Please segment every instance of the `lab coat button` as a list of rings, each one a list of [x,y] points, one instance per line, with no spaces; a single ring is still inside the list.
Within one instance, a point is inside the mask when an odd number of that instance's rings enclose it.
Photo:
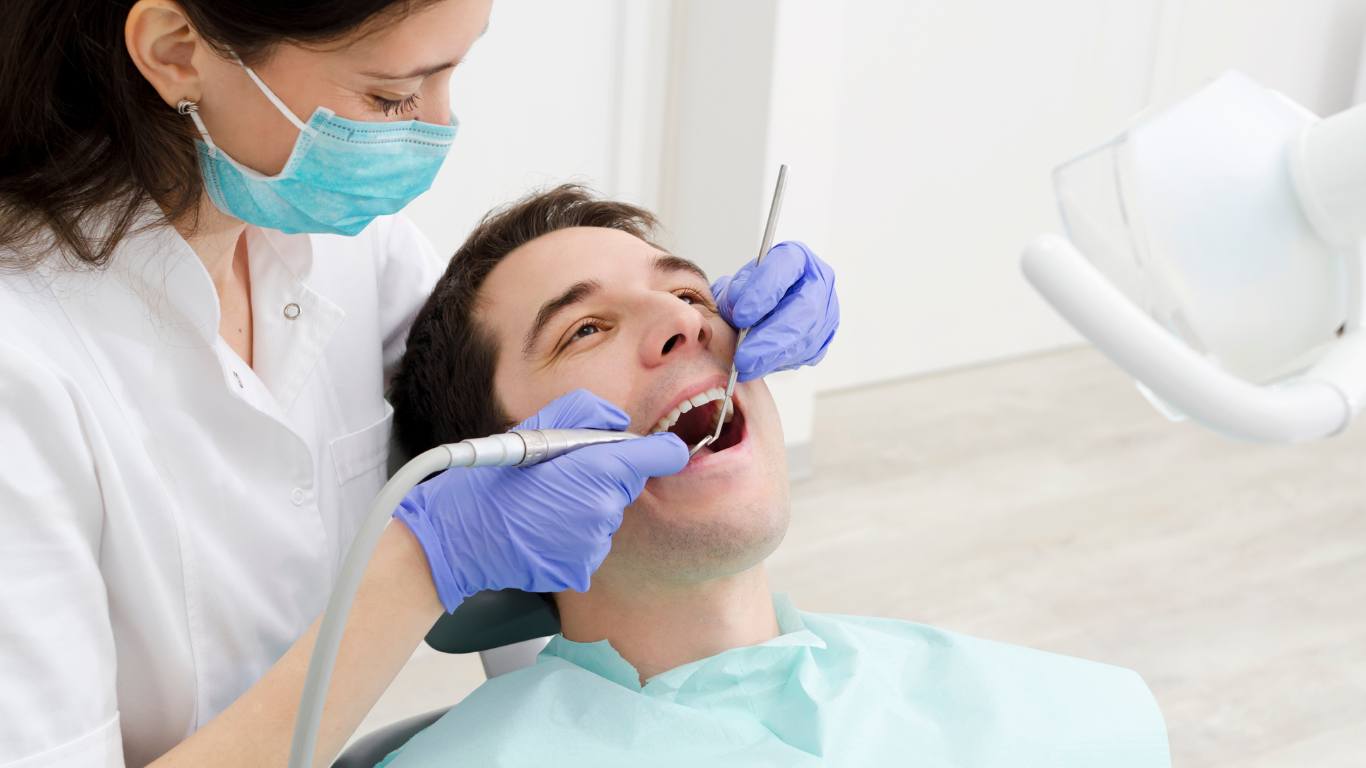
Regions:
[[[289,302],[283,309],[284,317],[291,320],[295,319],[300,315],[301,311],[300,307],[297,303]]]
[[[306,492],[301,488],[293,488],[291,495],[291,501],[296,506],[302,506],[306,499]]]

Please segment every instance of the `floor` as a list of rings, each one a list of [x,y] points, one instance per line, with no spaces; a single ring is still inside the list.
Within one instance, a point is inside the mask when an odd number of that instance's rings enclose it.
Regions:
[[[774,584],[807,610],[903,617],[967,633],[1134,668],[1148,681],[1166,716],[1175,764],[1184,768],[1366,765],[1366,496],[1363,492],[1366,426],[1324,443],[1294,447],[1239,444],[1159,416],[1119,372],[1086,348],[829,395],[818,402],[814,477],[795,484],[791,532],[769,563]],[[448,657],[421,648],[359,731],[460,699],[483,679],[478,659]]]

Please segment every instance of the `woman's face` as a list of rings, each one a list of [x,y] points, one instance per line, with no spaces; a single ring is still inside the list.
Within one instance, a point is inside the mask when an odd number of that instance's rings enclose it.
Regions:
[[[449,85],[453,70],[487,26],[492,0],[442,0],[425,6],[371,34],[316,47],[282,43],[251,68],[300,120],[306,123],[318,106],[328,107],[341,117],[362,121],[399,121],[412,119],[446,125],[452,114]],[[214,141],[235,160],[263,174],[278,174],[288,158],[300,131],[274,107],[235,61],[218,57],[208,46],[200,45],[192,57],[203,86],[198,111]]]

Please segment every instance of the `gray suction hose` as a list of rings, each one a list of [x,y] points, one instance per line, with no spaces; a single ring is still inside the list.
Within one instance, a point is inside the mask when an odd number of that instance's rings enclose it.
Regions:
[[[345,624],[365,569],[393,512],[409,491],[431,474],[455,467],[528,466],[549,460],[586,446],[617,442],[638,437],[633,433],[583,429],[545,429],[516,431],[439,446],[419,455],[401,467],[381,489],[349,548],[324,613],[310,660],[296,718],[289,762],[290,768],[311,768],[326,695]]]

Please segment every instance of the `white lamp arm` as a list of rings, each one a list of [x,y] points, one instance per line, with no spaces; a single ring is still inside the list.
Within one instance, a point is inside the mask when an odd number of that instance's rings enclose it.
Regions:
[[[1132,303],[1065,239],[1055,235],[1044,235],[1029,245],[1022,255],[1022,268],[1027,279],[1063,316],[1109,358],[1163,400],[1192,419],[1229,436],[1253,441],[1292,442],[1322,438],[1340,432],[1350,421],[1360,396],[1345,393],[1340,386],[1315,376],[1321,365],[1305,376],[1275,385],[1256,385],[1230,374],[1192,349]],[[1365,378],[1351,366],[1348,371],[1325,370],[1345,374],[1353,387]]]

